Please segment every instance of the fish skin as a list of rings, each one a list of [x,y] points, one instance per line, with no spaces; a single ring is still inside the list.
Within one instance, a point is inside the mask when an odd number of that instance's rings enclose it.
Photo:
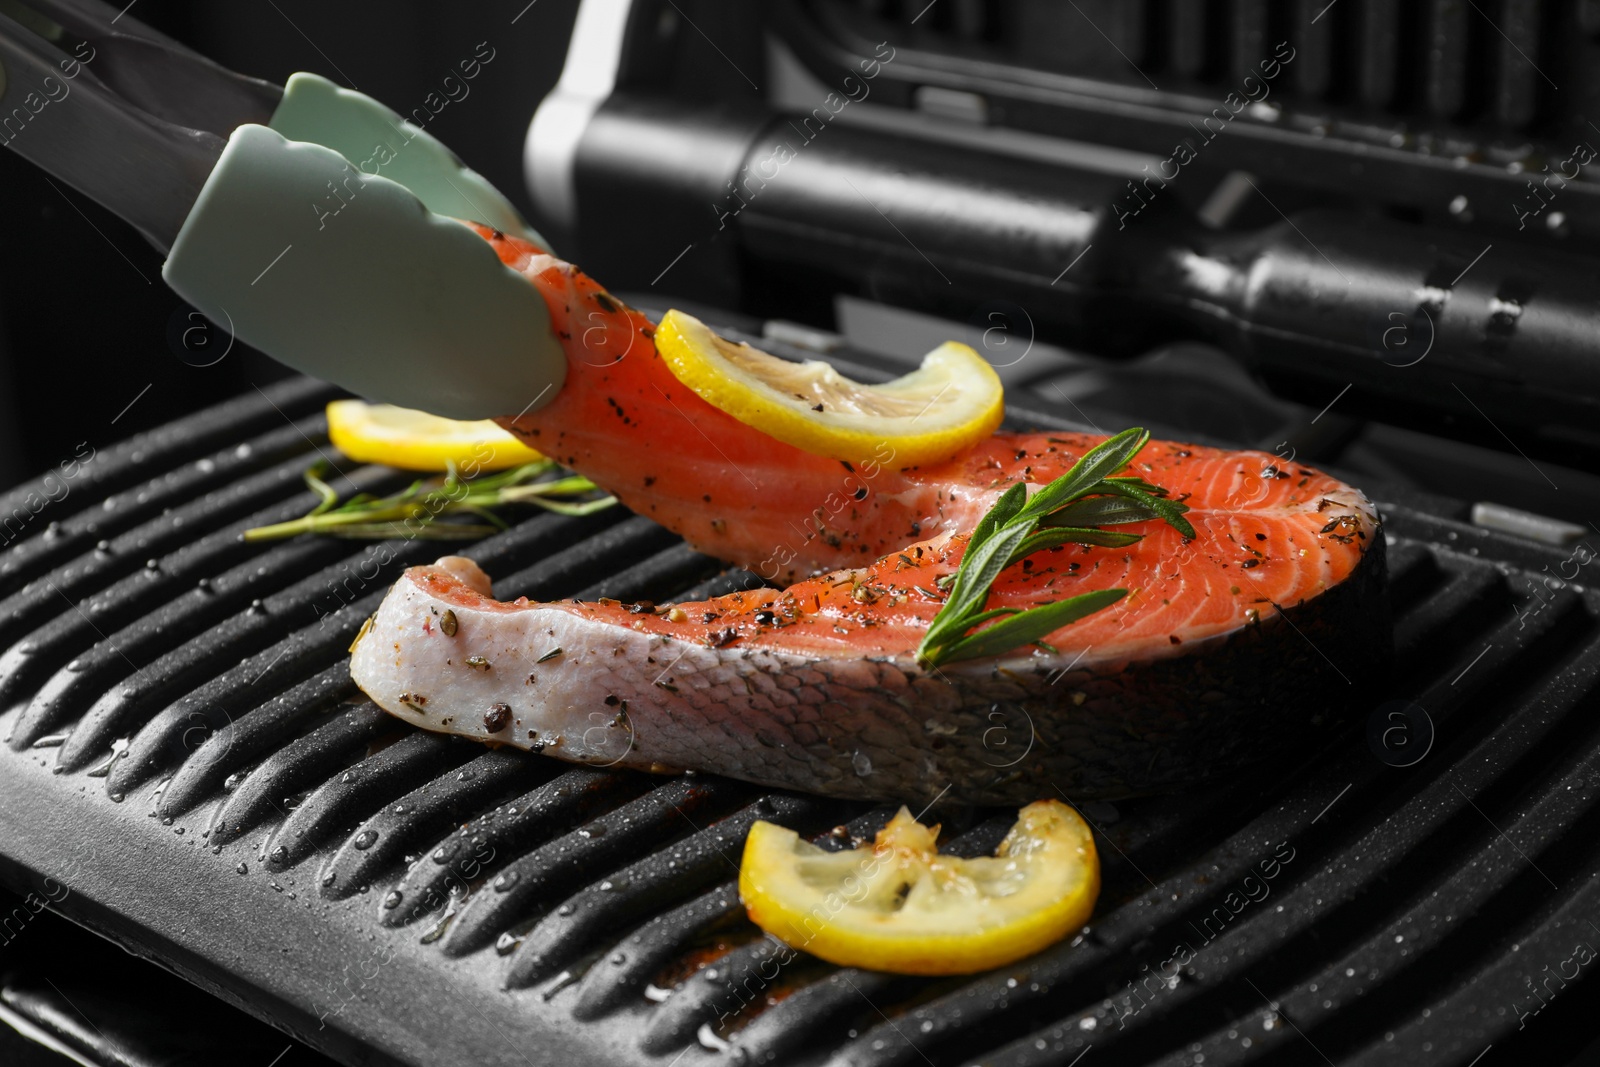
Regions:
[[[1338,710],[1385,669],[1392,647],[1381,534],[1375,509],[1359,492],[1309,468],[1278,469],[1270,456],[1151,441],[1129,469],[1189,497],[1192,542],[1158,521],[1120,527],[1146,536],[1123,550],[1074,546],[1043,552],[1002,572],[988,606],[1024,606],[1097,588],[1129,587],[1125,600],[1048,636],[1051,646],[925,671],[914,662],[915,645],[940,605],[937,578],[957,568],[967,535],[942,532],[860,567],[801,581],[785,590],[758,588],[656,614],[617,603],[496,603],[477,565],[456,556],[404,573],[354,650],[351,675],[382,707],[423,727],[536,749],[571,761],[657,770],[692,769],[835,796],[910,802],[940,795],[971,803],[1022,803],[1060,790],[1074,799],[1123,797],[1221,777],[1338,726]],[[1070,463],[1099,438],[999,434],[1011,462],[984,467],[998,484]],[[486,718],[498,703],[511,708],[509,726],[491,733]],[[453,636],[436,625],[446,610],[456,617]]]

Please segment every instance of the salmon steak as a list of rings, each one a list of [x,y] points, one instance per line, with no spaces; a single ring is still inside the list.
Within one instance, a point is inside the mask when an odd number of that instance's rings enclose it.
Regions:
[[[1012,563],[993,581],[986,607],[1024,609],[1096,590],[1127,589],[1118,602],[1005,654],[924,668],[916,654],[978,522],[1012,484],[1045,485],[1105,439],[1078,433],[998,433],[937,466],[897,467],[888,445],[874,462],[851,464],[801,451],[723,413],[680,384],[654,349],[652,323],[574,268],[526,242],[481,229],[506,264],[523,272],[545,299],[568,360],[568,380],[551,404],[501,424],[705,552],[747,567],[776,584],[672,606],[494,600],[488,576],[464,556],[405,571],[353,647],[352,677],[384,709],[416,725],[595,765],[717,773],[769,786],[866,799],[1021,804],[1059,791],[1075,799],[1127,797],[1217,778],[1331,731],[1359,685],[1381,672],[1392,651],[1382,536],[1375,507],[1361,492],[1324,473],[1259,453],[1151,440],[1126,469],[1185,504],[1193,538],[1156,519],[1117,528],[1144,535],[1130,546],[1057,545]]]

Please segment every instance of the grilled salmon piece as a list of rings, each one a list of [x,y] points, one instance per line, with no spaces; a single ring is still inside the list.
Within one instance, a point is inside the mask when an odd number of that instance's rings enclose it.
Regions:
[[[1009,655],[926,671],[915,663],[915,647],[944,600],[937,581],[958,567],[977,507],[1017,479],[1047,483],[1102,439],[1079,435],[1004,434],[934,472],[879,472],[911,498],[925,491],[941,526],[930,538],[899,528],[895,551],[779,589],[760,588],[650,612],[616,602],[502,603],[491,598],[488,578],[469,560],[454,556],[404,573],[355,647],[351,674],[376,703],[419,726],[542,751],[570,761],[663,770],[690,769],[831,795],[907,801],[948,794],[971,803],[1020,803],[1062,790],[1075,799],[1139,794],[1224,775],[1333,724],[1333,711],[1386,664],[1391,645],[1381,537],[1374,508],[1360,492],[1326,475],[1260,454],[1151,441],[1128,468],[1188,504],[1193,541],[1159,520],[1119,527],[1145,536],[1126,549],[1070,545],[1037,553],[1005,570],[994,585],[988,607],[1026,607],[1096,589],[1127,588],[1124,600]],[[841,554],[895,534],[869,518]],[[699,478],[715,490],[739,480],[738,473],[707,463]],[[688,521],[701,508],[658,495],[650,499]],[[876,518],[908,505],[879,489]],[[557,455],[598,478],[581,453]]]
[[[853,464],[812,454],[773,438],[714,407],[678,381],[654,347],[654,324],[575,268],[523,240],[475,226],[507,265],[524,273],[545,300],[567,359],[567,379],[556,398],[537,411],[496,420],[532,447],[590,478],[636,512],[667,526],[699,550],[781,582],[843,566],[866,564],[903,545],[939,534],[971,529],[1010,480],[1005,470],[1016,468],[1017,445],[1005,434],[936,467],[901,469],[887,442],[869,462]],[[1064,471],[1059,446],[1040,444],[1030,480],[1044,481]]]

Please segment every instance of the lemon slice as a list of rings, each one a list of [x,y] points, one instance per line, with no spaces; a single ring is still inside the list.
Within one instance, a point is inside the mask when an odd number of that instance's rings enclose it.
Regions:
[[[936,463],[993,434],[1003,416],[1003,386],[990,365],[969,346],[949,341],[930,352],[916,371],[880,385],[864,385],[841,376],[829,363],[818,361],[792,362],[718,336],[700,320],[675,309],[665,314],[655,334],[656,347],[676,377],[704,400],[742,422],[802,450],[840,460],[904,467]]]
[[[1082,927],[1091,914],[1100,886],[1098,858],[1089,828],[1075,810],[1053,799],[1027,805],[994,856],[964,859],[936,852],[937,827],[921,826],[904,807],[877,836],[874,846],[829,853],[798,837],[795,832],[767,822],[756,822],[748,835],[740,871],[740,894],[753,922],[789,945],[839,965],[918,975],[964,974],[1001,966],[1034,953]]]
[[[406,408],[341,399],[326,405],[330,441],[339,451],[353,460],[421,471],[443,471],[451,461],[465,477],[539,461],[544,457],[490,420],[457,421]]]

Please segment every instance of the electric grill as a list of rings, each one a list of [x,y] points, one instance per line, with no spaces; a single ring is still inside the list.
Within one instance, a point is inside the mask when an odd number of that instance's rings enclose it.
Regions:
[[[1396,670],[1386,679],[1350,673],[1354,725],[1323,751],[1294,753],[1218,788],[1082,807],[1102,841],[1105,886],[1091,926],[1071,942],[989,975],[918,980],[834,967],[788,952],[743,919],[734,885],[743,832],[770,817],[838,846],[870,835],[892,810],[772,791],[709,776],[652,778],[420,733],[378,711],[351,685],[346,647],[400,568],[441,553],[422,542],[242,542],[243,529],[304,513],[317,499],[299,481],[311,462],[333,457],[350,488],[383,491],[396,474],[333,456],[321,406],[338,394],[306,378],[270,386],[100,452],[65,484],[36,480],[0,498],[0,518],[19,517],[0,560],[0,874],[30,915],[35,899],[342,1063],[1557,1063],[1581,1054],[1600,985],[1589,978],[1597,930],[1600,731],[1584,712],[1595,704],[1600,596],[1585,587],[1593,553],[1569,525],[1594,514],[1583,356],[1590,314],[1568,272],[1550,320],[1524,343],[1512,327],[1474,333],[1463,321],[1522,279],[1519,303],[1531,326],[1549,311],[1529,270],[1558,253],[1504,232],[1485,207],[1578,132],[1571,111],[1513,62],[1515,55],[1577,92],[1590,38],[1570,32],[1587,11],[1516,3],[1395,15],[1382,5],[585,4],[562,83],[530,128],[531,185],[561,247],[643,308],[673,303],[800,359],[824,351],[847,375],[878,380],[898,371],[892,345],[864,345],[818,324],[908,336],[936,310],[1006,367],[1015,426],[1114,428],[1136,419],[1162,435],[1257,446],[1332,467],[1380,501],[1390,546]],[[713,594],[749,583],[642,518],[543,516],[460,550],[495,576],[495,595],[660,601]],[[1116,202],[1277,40],[1305,42],[1273,115],[1240,114],[1168,190],[1151,187],[1151,209],[1117,231]],[[6,1019],[19,1021],[91,1062],[139,1062],[105,1016],[14,975],[0,991]],[[844,105],[771,183],[736,200],[776,124],[802,120],[880,40],[894,47],[869,100]],[[1161,265],[1246,263],[1264,281],[1246,304],[1208,303]],[[1581,180],[1561,191],[1562,226],[1539,236],[1564,245],[1555,262],[1581,272],[1593,195]],[[940,813],[952,851],[991,850],[1015,813],[953,808]],[[1574,368],[1556,419],[1511,401],[1550,396],[1553,368]],[[1316,231],[1296,212],[1336,200],[1345,215]],[[1006,760],[1028,743],[1020,723],[987,741]]]

